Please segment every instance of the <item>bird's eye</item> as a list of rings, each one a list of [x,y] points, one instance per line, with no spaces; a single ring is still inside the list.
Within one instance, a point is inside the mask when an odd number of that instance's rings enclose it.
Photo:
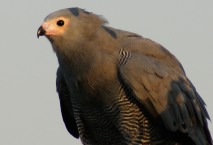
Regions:
[[[64,25],[64,21],[63,20],[59,20],[58,22],[57,20],[57,25],[59,26],[63,26]]]

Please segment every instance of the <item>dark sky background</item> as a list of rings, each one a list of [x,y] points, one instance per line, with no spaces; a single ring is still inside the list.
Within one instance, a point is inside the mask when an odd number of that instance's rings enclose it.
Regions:
[[[207,104],[207,108],[211,117],[213,117],[213,100],[212,98],[213,82],[213,17],[212,0],[205,0],[201,1],[195,0],[180,0],[176,1],[172,0],[151,1],[143,0],[126,1],[122,0],[109,0],[105,1],[97,0],[62,0],[58,1],[46,0],[45,1],[39,0],[34,1],[24,0],[15,1],[1,0],[0,5],[0,24],[1,28],[0,55],[0,134],[0,144],[5,145],[80,145],[80,141],[75,139],[68,134],[62,121],[59,103],[55,88],[55,84],[56,70],[58,65],[56,57],[49,43],[44,37],[39,39],[36,38],[36,32],[45,17],[50,13],[59,9],[70,7],[80,7],[103,16],[109,21],[109,25],[113,27],[130,31],[135,32],[151,39],[163,45],[178,58],[185,68],[187,75]],[[213,124],[208,124],[212,133],[213,131]]]

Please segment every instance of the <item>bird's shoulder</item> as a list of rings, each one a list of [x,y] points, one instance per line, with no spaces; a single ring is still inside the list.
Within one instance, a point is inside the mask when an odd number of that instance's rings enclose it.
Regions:
[[[115,36],[116,36],[116,40],[118,45],[114,45],[116,46],[115,50],[119,50],[119,53],[120,55],[122,51],[129,54],[133,57],[133,59],[141,58],[142,60],[143,58],[145,59],[139,63],[146,63],[151,62],[151,64],[156,63],[158,63],[160,65],[166,66],[170,68],[171,69],[175,69],[179,73],[183,74],[185,73],[183,68],[181,64],[175,56],[171,53],[164,47],[160,44],[156,42],[142,36],[136,33],[131,32],[113,28],[109,27],[107,27],[108,31]]]
[[[160,116],[163,122],[167,129],[174,132],[179,131],[183,133],[188,133],[190,138],[197,144],[202,144],[206,143],[205,138],[210,142],[211,138],[208,131],[207,126],[207,120],[206,120],[209,116],[206,110],[204,102],[197,92],[195,88],[186,75],[182,66],[176,57],[172,54],[165,48],[161,45],[149,39],[123,31],[118,30],[118,34],[121,48],[120,48],[118,68],[119,73],[118,74],[122,84],[123,84],[125,89],[129,89],[138,101],[154,116]],[[194,132],[202,132],[198,134]]]

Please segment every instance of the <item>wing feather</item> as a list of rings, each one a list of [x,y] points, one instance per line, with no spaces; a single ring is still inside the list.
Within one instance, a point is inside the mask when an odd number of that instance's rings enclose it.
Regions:
[[[127,52],[131,53],[131,59],[127,59],[125,65],[119,66],[118,69],[123,84],[130,88],[139,102],[142,103],[153,116],[156,116],[156,110],[158,116],[160,116],[163,122],[167,129],[173,132],[181,132],[184,134],[188,134],[190,138],[194,141],[196,145],[203,145],[208,143],[211,144],[211,139],[210,134],[207,127],[207,119],[209,116],[206,110],[204,102],[196,91],[194,87],[191,83],[186,76],[182,66],[176,58],[160,45],[149,40],[141,38],[140,40],[138,39],[131,38],[129,45],[126,41],[122,49]],[[198,130],[201,133],[197,133]]]
[[[66,84],[63,74],[63,73],[60,67],[59,67],[57,71],[57,77],[56,82],[57,90],[59,97],[60,101],[61,111],[63,119],[64,122],[67,129],[70,134],[76,138],[79,138],[79,133],[77,127],[76,121],[75,120],[73,111],[72,107],[72,103],[70,99],[69,91]]]

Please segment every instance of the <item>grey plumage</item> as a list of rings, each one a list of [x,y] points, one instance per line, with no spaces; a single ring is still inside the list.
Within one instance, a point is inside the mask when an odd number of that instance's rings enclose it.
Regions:
[[[37,35],[45,35],[50,41],[57,56],[59,63],[59,67],[57,73],[57,89],[60,99],[62,115],[67,129],[75,138],[80,137],[84,145],[134,145],[147,144],[155,145],[159,144],[166,145],[212,145],[212,141],[207,124],[208,114],[205,107],[205,103],[196,91],[196,89],[188,79],[179,61],[167,50],[163,46],[137,34],[112,28],[105,26],[106,20],[94,14],[78,8],[70,8],[55,12],[46,17],[45,21],[39,29]],[[58,23],[59,19],[64,22]]]

